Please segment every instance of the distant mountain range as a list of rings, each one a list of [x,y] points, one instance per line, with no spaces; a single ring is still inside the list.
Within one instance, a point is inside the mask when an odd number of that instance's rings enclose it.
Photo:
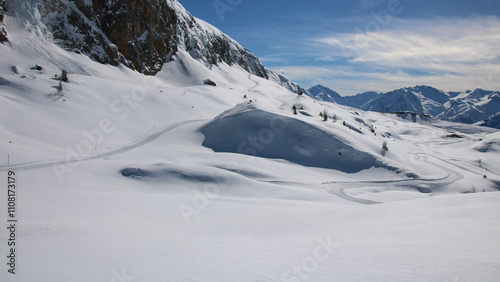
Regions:
[[[386,93],[368,92],[351,96],[342,96],[336,92],[328,88],[321,85],[317,85],[305,91],[306,94],[314,98],[322,101],[331,102],[368,111],[375,111],[385,113],[396,113],[407,112],[414,113],[418,115],[427,115],[437,119],[470,124],[476,124],[500,129],[500,92],[477,89],[473,91],[457,92],[445,92],[432,87],[423,85],[398,89]]]

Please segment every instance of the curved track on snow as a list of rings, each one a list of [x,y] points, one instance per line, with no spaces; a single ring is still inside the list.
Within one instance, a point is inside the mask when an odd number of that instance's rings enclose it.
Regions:
[[[186,121],[180,122],[166,126],[152,133],[145,136],[144,137],[129,144],[119,147],[103,152],[72,158],[53,160],[49,160],[25,163],[22,163],[0,166],[0,172],[12,170],[26,170],[44,168],[53,167],[61,165],[67,165],[69,164],[92,160],[99,159],[121,154],[142,146],[151,142],[166,133],[181,126],[196,122],[200,122],[200,120],[190,120]]]
[[[386,191],[397,190],[409,190],[418,191],[422,193],[428,193],[436,191],[446,186],[462,179],[463,177],[460,173],[456,172],[429,160],[425,157],[427,163],[445,172],[446,176],[440,178],[420,179],[422,178],[395,180],[382,180],[368,181],[346,182],[327,182],[322,184],[326,191],[339,197],[350,201],[366,205],[373,204],[378,204],[379,202],[354,197],[347,194],[346,190],[359,188],[376,187]],[[415,155],[423,155],[435,158],[440,161],[447,162],[439,158],[422,153],[419,153]]]
[[[252,75],[250,74],[249,73],[248,78],[249,80],[255,83],[255,85],[247,90],[249,92],[259,92],[260,94],[260,91],[253,90],[261,85],[260,84],[258,81],[252,79]]]

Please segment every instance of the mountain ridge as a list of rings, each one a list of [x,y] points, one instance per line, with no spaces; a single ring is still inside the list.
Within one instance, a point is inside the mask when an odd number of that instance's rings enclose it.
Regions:
[[[371,92],[367,92],[351,96],[337,96],[333,98],[323,94],[336,92],[322,85],[317,85],[308,89],[306,93],[313,98],[324,101],[331,102],[363,110],[373,111],[386,113],[401,112],[410,112],[421,115],[429,115],[437,119],[470,124],[478,124],[491,127],[499,128],[500,124],[497,124],[498,118],[493,118],[500,113],[500,92],[484,90],[479,88],[472,91],[468,90],[463,92],[445,92],[430,86],[422,85],[417,85],[413,87],[407,87],[398,89],[384,93]],[[318,89],[323,90],[318,93]]]
[[[255,55],[235,41],[214,27],[194,17],[176,0],[169,0],[141,1],[137,0],[125,1],[106,1],[102,0],[86,1],[47,0],[42,2],[40,9],[43,21],[52,33],[57,43],[69,51],[84,53],[100,63],[106,63],[116,66],[121,64],[148,75],[153,75],[159,72],[165,63],[173,60],[173,56],[181,49],[186,51],[194,58],[202,61],[209,68],[222,62],[232,65],[238,65],[250,73],[267,79],[267,74],[263,66]]]

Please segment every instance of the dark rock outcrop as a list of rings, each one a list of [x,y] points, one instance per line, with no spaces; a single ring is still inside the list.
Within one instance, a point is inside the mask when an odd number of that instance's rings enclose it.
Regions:
[[[193,58],[203,61],[208,68],[222,62],[232,65],[236,64],[251,73],[267,78],[265,70],[257,58],[253,54],[223,33],[213,28],[204,28],[205,23],[199,23],[175,0],[153,0],[149,1],[135,0],[94,0],[90,1],[80,0],[71,1],[55,0],[45,0],[41,10],[45,24],[49,27],[58,43],[66,49],[84,53],[99,62],[114,65],[122,64],[146,74],[153,75],[160,71],[165,63],[173,60],[173,56],[181,49],[187,51]]]
[[[6,1],[4,0],[0,0],[0,43],[9,41],[8,40],[7,35],[4,24],[4,12],[7,11]]]
[[[208,85],[216,87],[217,85],[215,82],[210,79],[207,79],[203,81],[204,85]]]

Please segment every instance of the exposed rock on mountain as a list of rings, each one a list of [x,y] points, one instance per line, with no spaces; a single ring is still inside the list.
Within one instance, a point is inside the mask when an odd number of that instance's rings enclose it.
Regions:
[[[4,21],[4,12],[7,11],[6,1],[4,0],[0,0],[0,43],[2,42],[6,42],[8,41],[7,34],[3,21]]]
[[[237,64],[249,72],[262,77],[267,77],[265,70],[255,55],[215,28],[201,20],[195,18],[186,11],[182,5],[175,0],[162,0],[146,1],[132,0],[128,1],[122,0],[107,1],[99,0],[86,1],[82,0],[69,1],[63,0],[44,0],[41,8],[44,21],[51,31],[58,43],[66,49],[84,53],[99,62],[114,65],[121,63],[131,68],[147,74],[155,74],[160,71],[165,63],[171,61],[179,49],[186,50],[193,58],[203,61],[208,68],[219,63],[224,62],[230,65]]]

